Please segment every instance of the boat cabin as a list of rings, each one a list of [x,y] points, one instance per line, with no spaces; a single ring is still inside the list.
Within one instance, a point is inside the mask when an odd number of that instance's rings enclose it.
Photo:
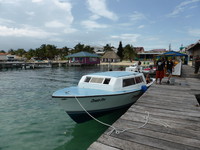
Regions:
[[[104,72],[91,74],[83,76],[79,82],[78,87],[83,88],[96,89],[100,89],[110,91],[115,91],[130,90],[134,88],[135,89],[141,89],[141,85],[146,85],[146,81],[144,77],[143,73],[134,72],[122,71],[112,71],[108,72]]]

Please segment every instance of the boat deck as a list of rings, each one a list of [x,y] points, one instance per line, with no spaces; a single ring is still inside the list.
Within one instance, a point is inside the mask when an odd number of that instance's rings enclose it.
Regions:
[[[200,150],[200,107],[195,95],[200,94],[200,79],[194,78],[185,78],[175,77],[175,83],[170,85],[166,84],[166,77],[164,80],[162,85],[156,84],[152,85],[149,89],[135,104],[131,106],[129,110],[123,115],[113,124],[116,128],[123,129],[130,129],[126,131],[119,134],[115,133],[115,131],[108,135],[112,128],[108,128],[106,132],[102,134],[100,138],[91,145],[87,150],[132,150],[134,149],[139,150],[152,149],[150,150],[159,149],[174,149],[181,150],[185,149],[196,150]],[[148,121],[144,119],[148,119]]]

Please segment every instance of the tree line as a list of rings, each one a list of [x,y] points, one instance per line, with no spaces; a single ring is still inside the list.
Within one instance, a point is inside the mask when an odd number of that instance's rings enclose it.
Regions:
[[[43,44],[38,48],[34,49],[30,49],[27,51],[21,48],[16,50],[11,49],[7,52],[12,55],[16,55],[21,57],[25,57],[28,61],[29,60],[34,57],[35,58],[42,60],[55,60],[59,59],[60,60],[64,60],[66,59],[65,56],[82,51],[88,52],[91,53],[95,53],[94,49],[95,48],[88,45],[83,45],[85,44],[77,43],[79,44],[75,45],[73,49],[67,48],[69,47],[58,48],[54,45],[48,44]],[[124,60],[129,60],[131,61],[137,57],[137,53],[135,47],[131,46],[133,45],[128,44],[124,47],[123,48],[122,43],[120,40],[117,50],[117,55],[120,57],[121,61]],[[104,52],[109,51],[113,51],[113,47],[108,44],[106,44],[103,48],[103,50]],[[5,51],[1,50],[0,52],[3,53],[5,53]]]

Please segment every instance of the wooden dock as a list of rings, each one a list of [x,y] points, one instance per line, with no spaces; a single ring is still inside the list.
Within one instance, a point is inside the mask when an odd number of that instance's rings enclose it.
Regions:
[[[22,62],[14,61],[12,62],[0,62],[0,70],[3,69],[19,69],[19,68],[21,69],[32,68],[30,69],[39,68],[52,67],[65,66],[69,64],[65,61],[60,61],[44,62]]]
[[[139,99],[135,104],[131,106],[129,110],[116,121],[113,126],[120,129],[128,129],[127,131],[117,134],[114,130],[111,134],[107,134],[113,129],[109,127],[106,132],[102,134],[100,138],[89,146],[88,150],[155,150],[159,149],[172,150],[181,150],[185,149],[190,150],[200,150],[200,109],[199,104],[195,96],[196,95],[200,94],[200,79],[194,78],[175,77],[175,83],[170,85],[166,84],[166,80],[165,78],[162,85],[157,85],[155,84],[149,88],[147,92],[139,98]]]

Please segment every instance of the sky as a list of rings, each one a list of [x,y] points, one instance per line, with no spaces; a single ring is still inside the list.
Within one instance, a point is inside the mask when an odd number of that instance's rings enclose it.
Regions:
[[[79,43],[86,45],[102,47],[108,44],[117,48],[118,48],[120,40],[123,46],[129,44],[135,47],[144,47],[145,51],[156,49],[169,49],[169,45],[171,45],[171,49],[177,51],[182,45],[185,46],[195,43],[200,39],[200,0],[0,0],[0,50],[7,51],[11,49],[17,50],[17,49],[22,48],[26,50],[38,48],[43,44],[51,44],[59,48],[65,47],[72,48]]]

